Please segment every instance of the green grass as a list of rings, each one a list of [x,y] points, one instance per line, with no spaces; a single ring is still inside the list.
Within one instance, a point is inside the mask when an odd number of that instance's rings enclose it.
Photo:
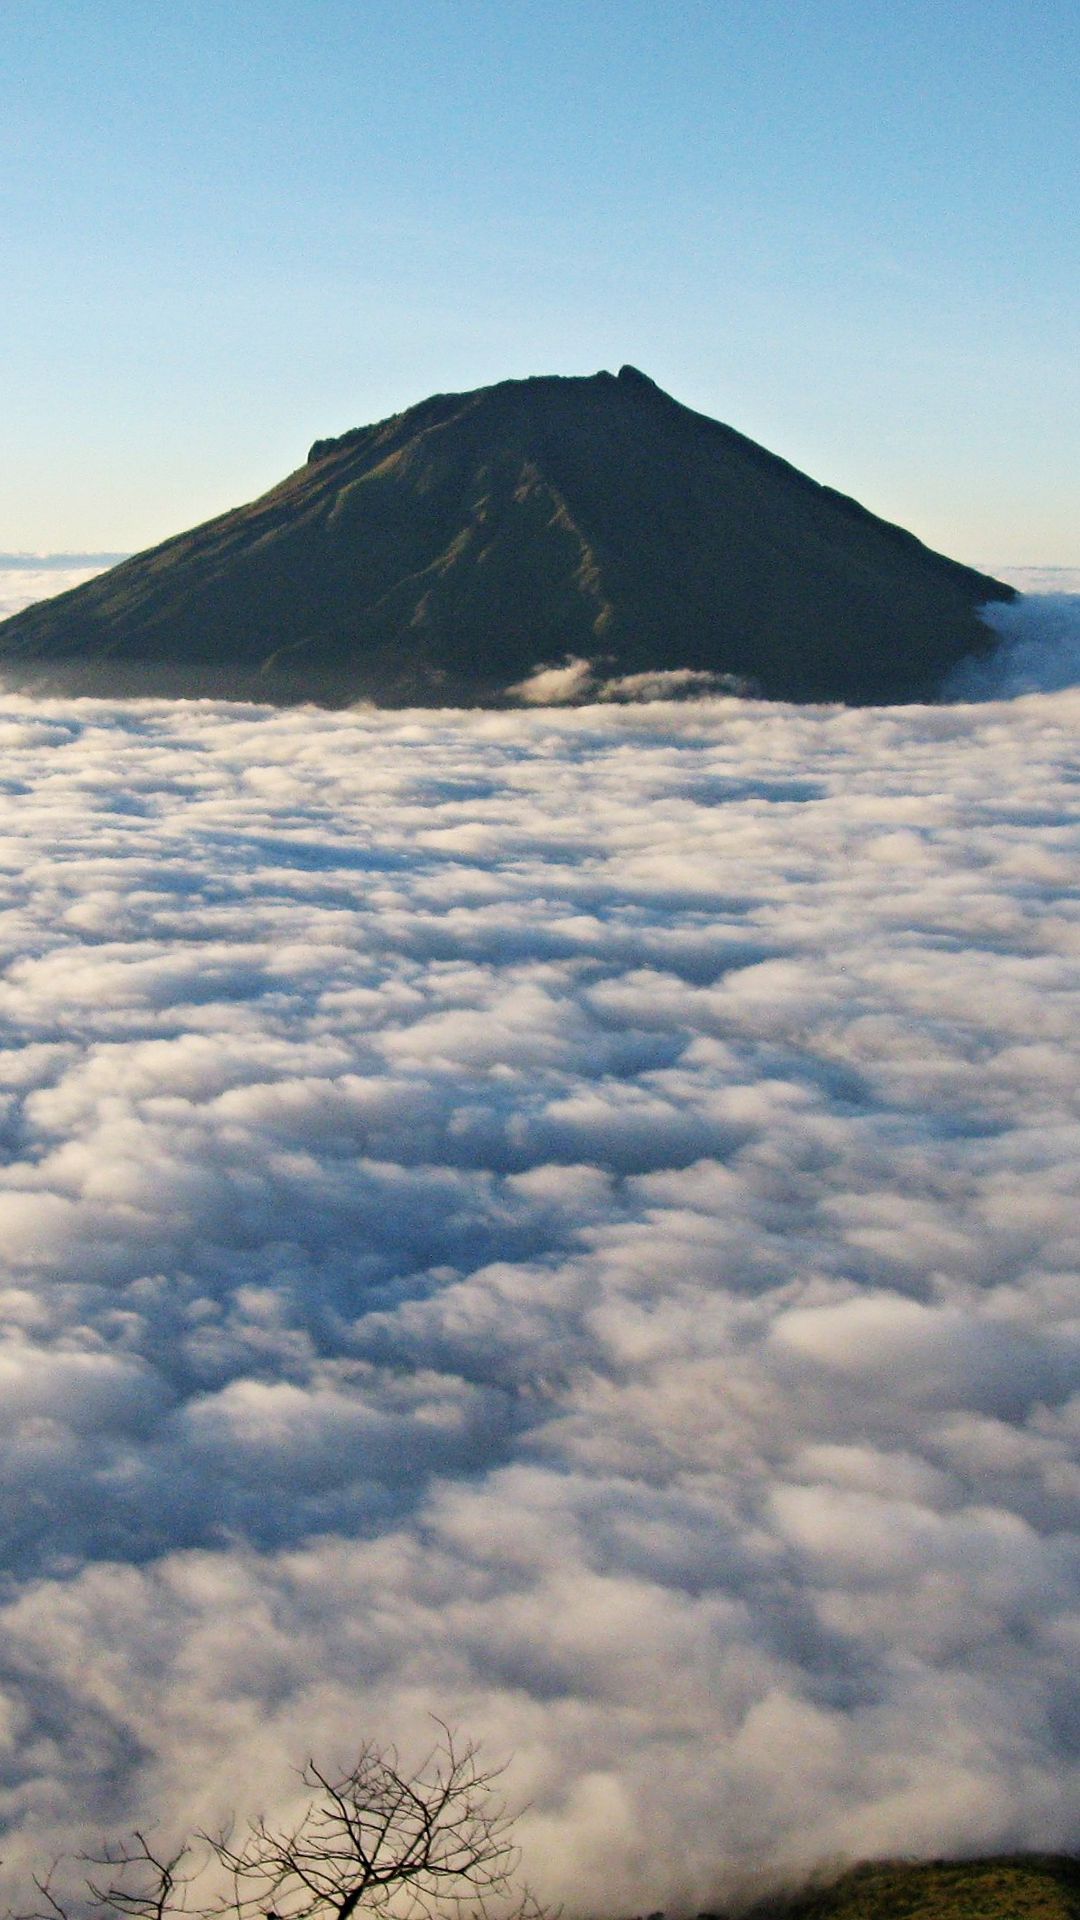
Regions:
[[[834,1881],[756,1904],[743,1920],[1080,1920],[1080,1857],[1019,1855],[963,1861],[899,1862],[866,1863],[849,1870]]]

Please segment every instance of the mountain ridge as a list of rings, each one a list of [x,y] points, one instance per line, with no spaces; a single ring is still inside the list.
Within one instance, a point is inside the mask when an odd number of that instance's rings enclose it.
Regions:
[[[737,1920],[1080,1920],[1080,1858],[1073,1854],[1034,1851],[973,1857],[864,1861],[798,1889],[741,1906]],[[733,1920],[732,1915],[699,1915],[697,1920]]]
[[[390,705],[503,705],[537,668],[571,657],[593,661],[610,677],[679,673],[743,684],[772,698],[866,701],[928,697],[957,661],[994,643],[976,613],[980,603],[1015,598],[1014,589],[949,559],[725,425],[680,404],[634,367],[613,374],[530,377],[458,394],[437,394],[387,419],[312,443],[306,463],[258,498],[124,561],[104,575],[0,623],[0,671],[87,690],[205,693],[338,704],[369,697]]]

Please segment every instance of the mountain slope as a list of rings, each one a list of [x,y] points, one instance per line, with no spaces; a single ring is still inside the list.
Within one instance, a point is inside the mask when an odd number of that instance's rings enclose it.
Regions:
[[[975,608],[1013,590],[948,560],[724,426],[678,404],[633,368],[618,375],[510,381],[468,394],[435,396],[393,419],[314,445],[306,465],[260,499],[128,560],[94,581],[0,623],[0,670],[6,676],[107,692],[150,691],[341,702],[367,696],[392,704],[495,703],[539,665],[575,656],[597,661],[605,678],[676,668],[744,677],[770,697],[872,701],[922,697],[961,656],[989,644]]]
[[[742,1920],[1080,1920],[1080,1862],[1073,1856],[1030,1854],[971,1860],[867,1863],[847,1871],[837,1881],[755,1906],[743,1914]]]

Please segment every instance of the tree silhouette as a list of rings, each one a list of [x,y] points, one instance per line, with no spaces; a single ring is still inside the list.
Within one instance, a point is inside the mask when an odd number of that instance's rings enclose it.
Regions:
[[[529,1893],[515,1881],[520,1855],[512,1836],[513,1820],[498,1790],[504,1767],[482,1767],[476,1742],[458,1744],[450,1729],[440,1724],[441,1738],[415,1770],[403,1771],[396,1751],[365,1743],[355,1764],[341,1777],[330,1776],[310,1759],[300,1775],[312,1798],[295,1826],[280,1829],[259,1816],[236,1842],[229,1832],[204,1836],[230,1881],[229,1896],[201,1912],[218,1920],[257,1920],[349,1920],[356,1909],[417,1920],[448,1913],[539,1912]]]
[[[234,1824],[195,1836],[205,1853],[198,1865],[192,1843],[156,1848],[141,1830],[82,1859],[83,1891],[70,1900],[55,1890],[56,1868],[35,1882],[43,1906],[14,1920],[78,1920],[88,1912],[123,1920],[172,1920],[183,1913],[193,1920],[350,1920],[355,1913],[385,1916],[387,1920],[461,1920],[552,1920],[517,1876],[521,1855],[513,1837],[513,1819],[499,1790],[505,1767],[481,1765],[477,1742],[460,1742],[449,1727],[438,1721],[440,1737],[417,1767],[403,1769],[396,1749],[365,1742],[354,1765],[342,1774],[330,1773],[310,1758],[299,1774],[311,1797],[295,1823],[281,1827],[260,1814],[238,1832]],[[205,1877],[213,1890],[200,1901],[195,1892]]]

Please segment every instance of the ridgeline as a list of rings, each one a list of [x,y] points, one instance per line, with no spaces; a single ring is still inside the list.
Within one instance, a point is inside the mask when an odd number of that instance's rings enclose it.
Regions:
[[[979,1859],[863,1863],[833,1880],[741,1910],[740,1920],[1080,1920],[1080,1859],[1070,1855],[1020,1854]]]
[[[435,396],[389,420],[314,444],[306,464],[263,497],[123,562],[98,578],[0,622],[0,672],[7,684],[65,692],[226,697],[339,705],[363,698],[387,705],[507,705],[535,669],[575,658],[593,663],[595,682],[686,670],[774,698],[872,703],[930,698],[957,661],[993,644],[976,611],[984,602],[1014,598],[1013,589],[949,560],[720,423],[682,406],[633,368],[618,373],[511,381],[465,394]]]

